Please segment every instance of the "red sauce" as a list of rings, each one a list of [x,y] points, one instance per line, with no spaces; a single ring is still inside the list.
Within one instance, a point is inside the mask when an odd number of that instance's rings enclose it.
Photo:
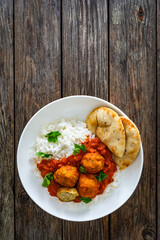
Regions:
[[[48,160],[42,160],[38,165],[37,163],[37,167],[41,173],[43,179],[45,175],[51,172],[54,172],[59,168],[65,165],[70,165],[79,167],[81,161],[84,154],[97,152],[105,158],[105,163],[104,167],[103,172],[105,172],[107,176],[105,179],[100,182],[100,186],[99,193],[97,194],[102,194],[109,183],[113,182],[113,178],[112,178],[117,169],[115,162],[113,161],[111,153],[104,143],[103,145],[103,143],[98,139],[100,138],[96,138],[92,139],[87,139],[84,143],[84,144],[87,149],[85,152],[81,151],[75,156],[72,155],[66,158],[62,158],[60,161],[54,160],[56,159]],[[52,196],[57,196],[57,190],[62,186],[53,180],[50,184],[48,188],[49,194]],[[75,198],[75,202],[79,202],[80,197]],[[97,175],[99,174],[95,174],[95,176]]]

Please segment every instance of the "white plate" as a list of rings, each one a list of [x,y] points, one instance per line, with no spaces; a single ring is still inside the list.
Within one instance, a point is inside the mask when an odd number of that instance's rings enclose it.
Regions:
[[[71,97],[62,98],[47,105],[38,111],[29,121],[23,131],[19,141],[17,156],[17,163],[19,175],[22,183],[26,191],[32,200],[40,207],[47,212],[52,215],[66,220],[77,221],[87,221],[97,219],[107,215],[111,213],[123,205],[133,193],[140,179],[143,166],[143,152],[142,143],[141,145],[139,153],[137,157],[129,167],[122,171],[122,174],[119,186],[113,190],[109,196],[102,197],[100,200],[91,205],[83,204],[83,206],[73,203],[62,203],[56,198],[50,196],[46,188],[41,187],[41,181],[33,173],[30,155],[31,149],[36,140],[36,139],[39,134],[41,127],[61,118],[76,118],[84,121],[88,114],[96,107],[105,106],[111,108],[119,114],[126,116],[122,111],[107,101],[95,97],[87,96],[69,96]]]

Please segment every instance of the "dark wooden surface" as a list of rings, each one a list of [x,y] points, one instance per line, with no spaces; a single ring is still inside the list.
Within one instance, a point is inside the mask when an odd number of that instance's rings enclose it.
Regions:
[[[9,239],[9,235],[11,240],[14,239],[14,182],[14,119],[14,89],[13,54],[13,5],[12,0],[2,0],[0,3],[0,239]]]
[[[0,0],[0,140],[1,144],[0,155],[0,240],[41,240],[45,239],[64,240],[145,240],[160,239],[160,168],[159,164],[160,158],[160,19],[160,0],[67,0]],[[18,176],[16,164],[16,154],[19,138],[25,125],[35,112],[48,103],[58,98],[77,94],[83,94],[97,96],[110,101],[124,111],[137,125],[140,130],[144,149],[144,169],[139,185],[134,193],[125,205],[110,215],[98,220],[84,223],[77,223],[64,221],[49,215],[39,208],[28,196],[22,186]]]
[[[157,33],[157,42],[156,40],[157,46],[157,50],[156,48],[157,54],[157,83],[156,90],[157,96],[156,100],[157,122],[157,146],[156,150],[157,158],[157,167],[156,165],[157,173],[157,191],[156,195],[157,199],[157,239],[160,239],[160,165],[159,167],[160,159],[160,0],[158,0],[157,3],[157,23],[156,27]]]

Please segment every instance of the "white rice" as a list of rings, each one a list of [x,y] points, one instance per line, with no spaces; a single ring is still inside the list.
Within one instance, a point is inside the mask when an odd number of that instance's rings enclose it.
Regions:
[[[74,144],[74,143],[79,144],[80,144],[86,140],[86,139],[88,135],[90,139],[91,138],[95,137],[87,128],[85,123],[81,121],[75,120],[68,120],[63,119],[54,122],[46,126],[41,129],[40,136],[38,136],[33,150],[33,158],[39,160],[37,159],[41,160],[41,158],[40,157],[36,157],[36,152],[41,152],[50,154],[54,155],[51,158],[53,158],[57,160],[59,160],[64,157],[67,157],[73,154]],[[46,134],[51,132],[52,131],[58,131],[62,134],[58,137],[58,141],[54,143],[55,142],[48,142],[47,138],[45,136]]]

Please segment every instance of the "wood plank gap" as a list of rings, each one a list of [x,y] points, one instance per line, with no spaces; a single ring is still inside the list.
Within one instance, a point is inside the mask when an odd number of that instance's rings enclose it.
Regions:
[[[160,168],[158,165],[158,164],[160,161],[160,103],[159,105],[160,99],[160,24],[159,26],[160,18],[160,0],[158,0],[156,1],[157,7],[156,5],[157,13],[157,34],[156,36],[157,40],[157,53],[156,57],[157,61],[157,79],[156,85],[157,83],[156,90],[157,96],[156,100],[157,106],[156,110],[157,112],[157,164],[156,168],[157,172],[157,190],[156,188],[157,194],[157,239],[160,239],[160,202]]]
[[[159,106],[160,98],[160,29],[159,25],[160,19],[160,1],[158,0],[156,1],[157,7],[156,5],[157,13],[157,24],[156,22],[157,28],[157,36],[156,34],[157,42],[156,40],[157,46],[157,53],[156,57],[157,63],[157,71],[156,92],[157,94],[156,103],[157,109],[156,107],[157,117],[157,155],[157,164],[156,168],[157,172],[157,190],[156,188],[157,194],[157,213],[156,211],[157,217],[157,222],[156,220],[157,226],[157,239],[160,239],[160,201],[160,193],[159,195],[160,189],[160,168],[158,165],[158,164],[160,161],[160,104]]]
[[[13,184],[14,188],[13,190],[14,192],[14,239],[16,239],[16,220],[15,222],[16,216],[16,203],[15,199],[16,193],[15,188],[16,190],[15,186],[16,166],[16,146],[15,129],[15,0],[13,0],[13,106],[14,114],[13,112],[14,124],[13,130],[14,132],[14,154],[13,152],[14,156],[14,186]]]
[[[156,27],[155,32],[156,30],[156,41],[155,39],[156,43],[156,239],[158,239],[158,227],[159,223],[158,214],[158,171],[159,173],[158,168],[158,52],[157,54],[158,50],[158,44],[157,42],[158,34],[157,24],[158,18],[157,12],[158,13],[157,7],[158,9],[158,5],[157,1],[159,0],[156,0],[156,12],[155,10],[156,17],[155,15],[156,20],[155,27]]]

